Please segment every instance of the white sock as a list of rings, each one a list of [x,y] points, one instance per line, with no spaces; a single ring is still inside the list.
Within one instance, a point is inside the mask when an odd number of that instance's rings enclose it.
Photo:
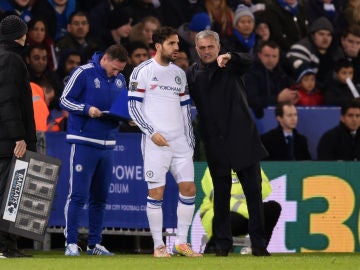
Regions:
[[[179,192],[179,197],[177,209],[177,216],[178,220],[177,227],[177,235],[175,240],[175,244],[177,245],[183,243],[187,243],[188,230],[192,222],[194,212],[195,208],[195,196],[187,196],[181,195]]]
[[[154,249],[164,244],[162,236],[163,219],[162,204],[163,200],[156,200],[150,197],[147,197],[147,210],[146,208],[148,221],[154,244]]]

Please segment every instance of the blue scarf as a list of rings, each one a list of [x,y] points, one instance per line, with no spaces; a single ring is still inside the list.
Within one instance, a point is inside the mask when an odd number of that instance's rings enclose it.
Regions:
[[[293,14],[294,15],[296,15],[298,11],[298,3],[294,6],[292,6],[285,2],[285,0],[277,0],[281,7],[282,7],[286,10]]]
[[[236,38],[247,48],[248,48],[250,52],[253,48],[255,44],[255,32],[254,34],[253,32],[247,40],[237,29],[233,29],[233,32]]]

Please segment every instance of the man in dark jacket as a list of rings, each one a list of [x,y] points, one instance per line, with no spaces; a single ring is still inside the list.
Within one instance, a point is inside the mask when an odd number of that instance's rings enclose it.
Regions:
[[[296,43],[292,45],[286,56],[291,66],[295,78],[306,68],[313,68],[317,73],[316,77],[319,88],[322,89],[326,80],[326,78],[333,67],[335,62],[343,57],[341,50],[334,38],[334,30],[330,21],[324,17],[320,17],[309,26],[308,31],[308,35]]]
[[[262,141],[269,154],[266,160],[277,161],[306,160],[311,160],[311,156],[308,149],[307,138],[296,130],[298,119],[297,110],[295,106],[289,101],[279,102],[276,107],[275,111],[275,115],[279,125],[275,128],[269,131],[261,136]]]
[[[262,118],[264,113],[264,108],[271,106],[275,106],[277,102],[281,97],[284,100],[291,100],[295,105],[298,100],[298,96],[297,92],[289,89],[290,86],[294,84],[293,79],[288,76],[282,67],[280,58],[281,53],[279,45],[273,41],[266,41],[260,44],[256,59],[250,69],[245,73],[244,78],[249,105],[257,118]]]
[[[29,82],[29,76],[25,64],[20,55],[26,40],[27,27],[20,17],[13,15],[9,15],[0,22],[0,121],[1,125],[0,136],[0,201],[4,200],[3,199],[13,156],[19,158],[23,156],[27,150],[36,151],[36,136],[34,116],[32,100],[32,94]],[[29,256],[22,253],[18,250],[16,236],[10,234],[5,232],[0,232],[0,258],[17,257],[24,257]]]
[[[360,134],[358,131],[360,124],[360,104],[358,100],[355,100],[346,104],[341,107],[341,114],[340,123],[335,127],[329,130],[323,134],[319,141],[317,149],[317,154],[318,160],[333,160],[356,161],[360,161]]]
[[[252,254],[256,256],[267,256],[271,255],[266,249],[266,243],[264,229],[264,222],[261,192],[260,160],[266,156],[266,151],[261,143],[258,133],[247,104],[244,86],[241,76],[252,63],[252,58],[249,54],[239,53],[230,53],[220,54],[220,43],[218,34],[214,31],[207,30],[197,33],[195,40],[196,48],[200,58],[201,62],[193,65],[187,73],[190,94],[196,105],[200,118],[199,124],[214,188],[214,208],[213,233],[216,256],[227,256],[229,251],[232,247],[232,239],[229,208],[231,185],[232,184],[231,169],[236,172],[244,189],[250,215],[249,226],[249,232],[252,245]]]

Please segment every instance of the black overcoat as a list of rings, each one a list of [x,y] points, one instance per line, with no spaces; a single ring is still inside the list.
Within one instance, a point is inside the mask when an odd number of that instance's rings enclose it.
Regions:
[[[267,153],[261,142],[256,126],[254,122],[247,103],[244,84],[242,78],[243,73],[247,70],[252,63],[252,55],[245,53],[231,53],[231,59],[225,68],[219,68],[216,61],[207,65],[195,64],[187,71],[187,76],[190,94],[196,106],[199,115],[200,135],[204,143],[208,164],[213,176],[224,176],[229,174],[231,169],[238,171],[256,163],[265,157]]]
[[[18,52],[23,48],[19,44],[14,41],[1,41],[0,44],[0,158],[13,156],[16,141],[23,140],[27,143],[27,150],[36,151],[36,136],[34,116],[32,97],[32,93],[29,82],[29,76],[26,66]]]

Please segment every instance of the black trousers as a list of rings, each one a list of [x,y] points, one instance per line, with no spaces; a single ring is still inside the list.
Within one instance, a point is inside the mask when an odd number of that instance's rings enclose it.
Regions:
[[[268,245],[272,236],[273,230],[276,225],[281,213],[281,207],[279,203],[275,201],[269,201],[263,203],[264,213],[264,223],[265,229],[266,245]],[[230,212],[231,226],[232,236],[236,236],[245,235],[249,233],[249,224],[248,219],[239,214],[235,212]]]
[[[11,165],[11,162],[12,158],[10,157],[8,158],[0,158],[0,204],[1,204],[5,196],[4,195],[7,183]],[[7,233],[8,232],[2,232],[0,229],[0,251],[12,250],[17,249],[17,238],[15,235]]]
[[[266,241],[264,225],[264,214],[261,190],[261,171],[259,161],[257,163],[236,172],[241,183],[246,197],[249,214],[248,229],[251,242],[253,247],[265,248],[267,244]],[[225,250],[230,251],[232,248],[232,236],[230,212],[230,201],[232,180],[230,170],[228,175],[221,177],[212,174],[212,178],[214,190],[214,207],[213,230],[213,242],[214,240],[216,250]]]

